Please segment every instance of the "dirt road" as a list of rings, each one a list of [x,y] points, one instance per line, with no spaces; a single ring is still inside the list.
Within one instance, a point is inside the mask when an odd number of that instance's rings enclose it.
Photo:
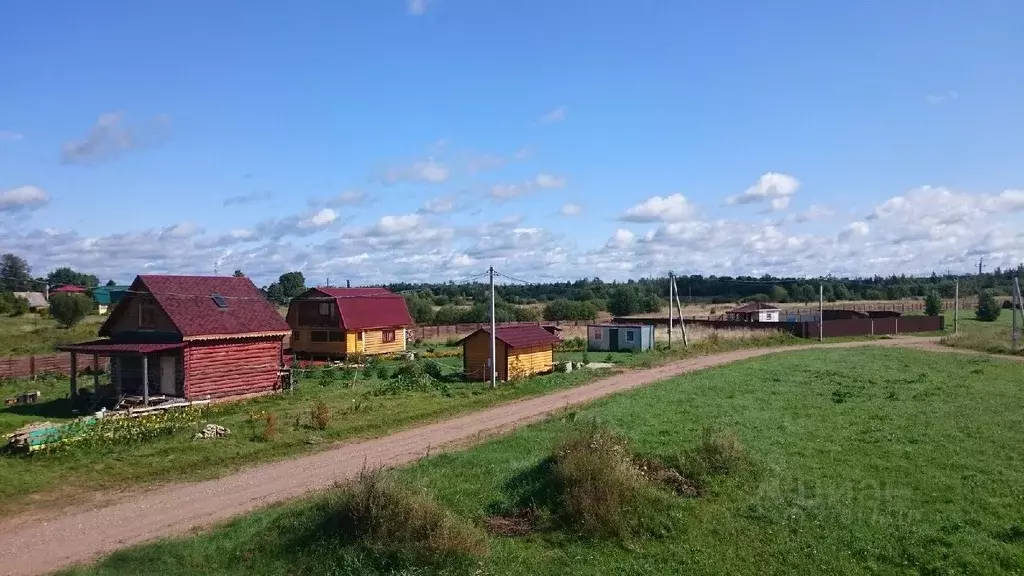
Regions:
[[[900,339],[795,347],[748,349],[680,361],[647,370],[621,373],[583,386],[510,403],[436,423],[424,425],[381,438],[340,444],[322,452],[257,467],[214,480],[152,489],[143,496],[131,496],[115,504],[49,518],[23,517],[0,521],[0,573],[22,575],[46,573],[76,563],[85,562],[115,550],[157,538],[178,535],[278,502],[331,486],[335,481],[358,472],[362,466],[398,466],[448,447],[463,445],[540,419],[563,408],[686,373],[777,352],[860,346],[901,346],[953,352],[957,351],[936,345],[933,339],[907,339]]]

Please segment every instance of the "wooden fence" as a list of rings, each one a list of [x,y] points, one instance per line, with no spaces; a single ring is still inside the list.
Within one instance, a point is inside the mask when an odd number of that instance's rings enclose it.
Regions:
[[[53,353],[55,354],[0,358],[0,379],[11,378],[34,378],[39,375],[47,373],[69,375],[71,370],[70,353]],[[100,357],[85,362],[85,358],[80,358],[77,371],[81,374],[96,371],[107,371],[109,366],[109,359]]]

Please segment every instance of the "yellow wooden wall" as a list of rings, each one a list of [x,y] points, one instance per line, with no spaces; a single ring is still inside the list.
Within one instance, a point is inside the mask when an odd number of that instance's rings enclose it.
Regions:
[[[553,348],[551,344],[544,346],[521,348],[513,348],[508,359],[508,372],[511,379],[520,378],[549,371],[553,368]]]
[[[383,334],[384,330],[380,329],[362,331],[363,337],[360,352],[369,355],[373,355],[402,352],[406,350],[406,336],[404,328],[394,328],[395,338],[393,342],[383,343]]]
[[[346,345],[348,340],[356,338],[354,333],[345,333],[341,341],[329,342],[313,342],[311,339],[311,333],[314,329],[302,329],[298,330],[294,330],[291,340],[291,347],[294,352],[309,354],[340,356],[347,354],[348,350]],[[294,337],[295,332],[299,334],[299,338],[297,342]]]

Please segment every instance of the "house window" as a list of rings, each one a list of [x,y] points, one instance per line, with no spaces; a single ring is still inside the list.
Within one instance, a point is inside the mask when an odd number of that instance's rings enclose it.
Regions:
[[[300,332],[298,331],[293,331],[292,338],[292,342],[296,342],[300,341]]]
[[[594,339],[597,340],[602,340],[602,329],[598,329],[594,331]]]
[[[310,334],[312,342],[325,342],[329,341],[329,332],[325,331],[312,331]]]
[[[156,312],[155,305],[150,298],[145,296],[140,299],[139,320],[139,328],[144,329],[152,329],[156,328]]]
[[[330,331],[329,334],[329,342],[344,342],[344,333],[340,331]]]
[[[630,330],[629,330],[625,332],[627,342],[634,342],[635,335],[634,331]]]
[[[383,330],[382,333],[382,343],[393,343],[396,339],[396,335],[395,330]]]
[[[363,332],[360,331],[357,335],[357,340],[361,342],[363,339]]]
[[[331,314],[331,302],[320,302],[318,311],[320,316],[325,316],[329,317]]]

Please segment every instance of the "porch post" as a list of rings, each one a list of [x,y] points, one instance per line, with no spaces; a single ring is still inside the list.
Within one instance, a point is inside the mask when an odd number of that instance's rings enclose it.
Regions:
[[[74,352],[70,352],[70,394],[72,400],[76,399],[78,394],[77,383],[77,354]]]
[[[115,395],[120,398],[123,388],[122,379],[122,375],[123,371],[121,357],[118,357],[115,374],[113,375],[116,381],[115,388]],[[112,356],[111,362],[112,367],[114,365],[113,361],[114,359]]]
[[[148,405],[149,399],[149,390],[148,367],[148,355],[143,354],[142,359],[143,383],[143,395],[144,405]]]
[[[98,367],[99,365],[99,358],[97,354],[94,354],[93,357],[93,392],[96,393],[98,392],[99,384],[100,380]]]

